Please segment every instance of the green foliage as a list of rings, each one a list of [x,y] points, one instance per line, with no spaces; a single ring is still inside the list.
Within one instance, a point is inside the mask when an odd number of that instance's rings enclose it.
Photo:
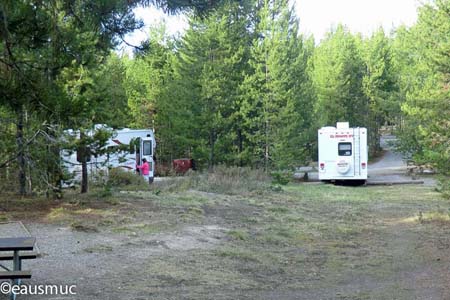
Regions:
[[[368,102],[362,90],[362,82],[365,67],[360,47],[361,42],[359,37],[353,35],[342,25],[338,25],[336,29],[329,32],[325,38],[315,50],[313,64],[313,77],[318,99],[316,106],[316,112],[319,122],[318,126],[333,126],[339,121],[344,121],[349,122],[351,126],[367,126],[367,118],[369,111]]]
[[[294,175],[290,172],[282,171],[278,171],[276,172],[272,172],[271,174],[272,180],[272,184],[277,185],[286,185],[292,180],[293,176]]]
[[[362,87],[363,91],[369,102],[369,114],[367,120],[369,149],[371,155],[375,155],[381,150],[380,143],[380,127],[386,123],[395,123],[400,121],[400,108],[401,102],[399,101],[398,84],[394,74],[394,66],[392,56],[391,41],[385,34],[381,27],[378,31],[373,34],[371,38],[365,41],[364,50],[364,59],[366,66],[366,71],[363,78]]]
[[[290,170],[309,161],[314,155],[317,128],[345,120],[353,126],[368,127],[371,153],[379,151],[379,128],[385,124],[394,125],[400,138],[398,148],[418,162],[430,163],[446,176],[450,174],[449,118],[450,38],[449,4],[448,0],[434,0],[420,7],[418,22],[410,28],[400,27],[389,37],[380,29],[367,38],[350,33],[343,25],[337,25],[316,47],[312,37],[307,39],[299,33],[299,22],[287,0],[237,1],[122,1],[52,0],[35,5],[33,1],[7,1],[0,2],[0,134],[1,178],[3,182],[16,182],[21,193],[49,193],[56,189],[62,174],[58,153],[63,148],[99,155],[106,153],[105,144],[113,132],[92,130],[95,124],[107,124],[112,127],[156,128],[158,164],[169,166],[174,158],[194,158],[200,168],[207,166],[211,172],[183,185],[198,184],[208,191],[227,189],[246,192],[261,189],[251,180],[242,187],[234,181],[245,169],[213,168],[218,165],[255,167],[266,170]],[[191,7],[197,14],[189,14],[189,28],[181,38],[169,37],[164,24],[150,28],[150,37],[134,54],[134,58],[120,57],[110,52],[126,34],[143,24],[133,16],[133,7],[154,4],[172,13]],[[113,184],[136,184],[130,176],[113,172]],[[65,127],[80,133],[80,139],[60,138]],[[275,184],[286,183],[285,171],[277,171],[272,174]]]
[[[247,29],[248,24],[247,11],[245,7],[231,3],[225,5],[206,19],[192,18],[190,27],[183,39],[175,70],[176,82],[181,97],[187,102],[189,113],[185,113],[180,117],[187,120],[179,125],[187,124],[187,128],[191,130],[189,138],[193,147],[192,155],[200,165],[208,165],[211,169],[215,164],[224,163],[241,163],[241,153],[243,148],[242,121],[239,114],[240,100],[240,92],[238,88],[243,79],[243,73],[247,68],[249,36]]]
[[[14,150],[17,156],[19,191],[23,194],[31,192],[32,187],[26,188],[26,182],[41,182],[41,175],[36,179],[29,169],[36,168],[40,174],[46,173],[46,185],[51,186],[57,184],[60,171],[55,165],[59,164],[56,159],[46,165],[39,162],[50,160],[44,159],[31,160],[28,145],[25,139],[29,131],[24,127],[29,112],[33,111],[33,121],[42,126],[37,133],[45,132],[47,143],[56,141],[59,136],[50,136],[47,129],[52,126],[86,130],[96,123],[107,123],[112,126],[125,126],[129,121],[125,93],[122,83],[124,69],[118,58],[113,56],[105,64],[105,59],[111,49],[118,45],[126,34],[143,26],[143,22],[135,19],[133,9],[140,5],[156,4],[170,12],[192,9],[198,13],[204,13],[221,1],[197,2],[165,0],[150,1],[144,0],[128,1],[116,0],[100,1],[80,0],[70,1],[54,0],[39,2],[28,0],[20,1],[6,0],[0,2],[0,109],[9,110],[16,127],[17,144]],[[86,179],[86,165],[83,164],[83,178]],[[83,185],[87,191],[87,181],[83,180]],[[58,149],[51,149],[52,153],[58,153]],[[6,161],[1,167],[8,165],[11,161]]]
[[[248,146],[245,150],[246,160],[253,165],[263,166],[267,170],[273,166],[284,168],[300,164],[308,157],[306,144],[313,140],[312,112],[315,99],[310,79],[306,71],[310,53],[304,45],[304,39],[299,35],[298,20],[286,1],[264,1],[257,15],[258,22],[256,26],[255,35],[250,51],[251,55],[249,62],[251,68],[241,87],[243,93],[240,111],[243,117],[245,128],[244,134],[248,141]]]
[[[430,163],[444,175],[450,174],[450,148],[448,143],[450,139],[449,130],[450,108],[448,99],[450,98],[449,89],[450,66],[448,56],[450,49],[450,39],[448,33],[450,29],[450,20],[448,16],[450,5],[448,1],[437,0],[421,7],[417,24],[411,28],[399,30],[396,40],[397,61],[401,76],[401,90],[405,98],[402,109],[405,116],[404,125],[399,131],[401,138],[400,148],[419,163]]]
[[[120,168],[113,168],[109,170],[107,185],[108,186],[113,188],[117,187],[121,187],[130,185],[137,186],[148,187],[148,183],[146,182],[145,181],[143,177],[136,174],[135,173],[126,171]]]
[[[219,193],[236,195],[240,195],[252,193],[263,193],[269,190],[270,183],[270,179],[262,170],[247,168],[249,167],[237,167],[215,166],[213,171],[198,175],[195,186],[199,190],[207,192]]]
[[[32,192],[31,182],[43,182],[49,186],[56,185],[58,180],[58,161],[48,160],[44,153],[42,157],[32,159],[26,136],[30,132],[27,126],[28,112],[33,112],[33,121],[41,124],[36,133],[45,133],[48,145],[58,138],[48,128],[78,123],[85,124],[96,119],[93,111],[98,109],[94,104],[96,99],[89,92],[95,85],[89,73],[89,69],[97,64],[117,42],[117,38],[140,26],[140,22],[135,20],[132,10],[137,3],[127,3],[117,0],[96,2],[79,0],[70,2],[56,0],[43,2],[38,5],[33,1],[7,1],[0,2],[0,13],[2,21],[0,25],[0,105],[10,110],[16,125],[17,144],[16,148],[19,183],[19,192],[23,194]],[[39,144],[35,143],[33,149],[40,149]],[[58,149],[51,149],[51,153],[58,153]],[[37,171],[37,175],[31,172]]]

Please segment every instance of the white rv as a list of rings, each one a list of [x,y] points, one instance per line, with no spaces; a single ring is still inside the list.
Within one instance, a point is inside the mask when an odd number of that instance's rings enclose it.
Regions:
[[[362,181],[366,181],[368,174],[367,170],[368,166],[367,129],[358,127],[356,128],[349,128],[349,122],[338,122],[336,127],[323,127],[318,130],[318,160],[319,180],[328,181],[355,180]]]
[[[141,164],[144,157],[149,164],[150,168],[149,176],[152,183],[154,177],[155,167],[154,154],[156,143],[153,130],[149,129],[129,129],[124,129],[113,131],[113,135],[107,142],[105,147],[110,148],[116,147],[118,151],[111,151],[107,154],[94,156],[92,154],[88,159],[88,172],[91,177],[96,177],[107,176],[110,168],[120,168],[132,172],[136,172],[136,165]],[[81,164],[76,151],[63,150],[61,154],[64,166],[68,172],[72,175],[74,182],[81,182]],[[74,131],[69,130],[67,133],[79,138],[79,133]],[[96,129],[106,127],[102,125],[96,125]],[[88,133],[93,135],[93,132]]]

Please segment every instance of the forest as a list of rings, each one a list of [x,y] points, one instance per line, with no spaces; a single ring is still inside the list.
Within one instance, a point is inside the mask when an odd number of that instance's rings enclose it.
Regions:
[[[450,0],[433,0],[419,7],[417,23],[410,27],[403,26],[386,33],[381,27],[369,36],[353,33],[343,23],[332,28],[322,41],[301,34],[301,24],[288,0],[202,1],[97,1],[77,0],[67,1],[1,0],[0,6],[0,175],[3,190],[23,194],[54,193],[63,173],[59,153],[61,148],[86,149],[98,154],[109,133],[92,136],[84,134],[96,124],[106,124],[112,128],[154,128],[157,141],[156,156],[158,165],[170,164],[173,159],[182,157],[193,158],[201,169],[210,170],[219,165],[259,168],[269,172],[276,170],[290,170],[315,160],[317,149],[317,128],[346,120],[353,127],[368,127],[370,156],[376,156],[380,149],[379,138],[381,126],[390,125],[399,139],[398,147],[405,156],[419,163],[430,164],[444,177],[450,174]],[[119,55],[118,46],[126,42],[127,34],[143,26],[143,22],[134,18],[133,9],[142,5],[155,5],[170,13],[185,13],[189,19],[189,28],[180,36],[169,36],[163,24],[151,28],[149,39],[134,49],[133,55]],[[60,137],[68,128],[80,131],[81,139],[69,142]]]

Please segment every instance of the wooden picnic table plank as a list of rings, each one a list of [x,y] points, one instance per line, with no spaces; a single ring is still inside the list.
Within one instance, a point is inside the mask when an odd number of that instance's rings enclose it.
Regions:
[[[0,278],[1,280],[8,279],[18,279],[31,278],[32,276],[31,271],[8,271],[6,272],[0,272]]]
[[[35,244],[35,240],[37,240],[33,237],[19,237],[15,238],[0,238],[0,251],[10,251],[29,250],[33,250]]]
[[[19,257],[21,260],[28,259],[34,259],[38,257],[38,253],[34,252],[23,252],[19,253]],[[0,261],[2,261],[13,260],[14,256],[13,253],[0,253]]]

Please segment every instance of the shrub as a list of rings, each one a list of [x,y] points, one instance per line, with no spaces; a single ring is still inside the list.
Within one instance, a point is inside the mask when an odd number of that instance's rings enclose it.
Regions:
[[[203,191],[227,194],[242,194],[252,192],[261,192],[269,190],[270,182],[270,178],[262,170],[247,168],[249,167],[233,167],[217,166],[210,172],[200,175],[196,182],[197,184],[196,188]]]
[[[444,176],[440,176],[438,179],[438,184],[436,188],[437,191],[441,193],[444,198],[449,199],[450,199],[450,181],[448,177]]]
[[[253,169],[246,167],[235,167],[217,166],[212,171],[200,173],[190,170],[183,176],[160,182],[152,187],[155,193],[168,192],[183,191],[191,189],[207,192],[234,195],[238,194],[259,193],[270,191],[271,187],[270,177],[264,171],[257,169]]]
[[[107,180],[107,185],[112,187],[117,186],[124,186],[128,185],[145,186],[143,185],[149,186],[146,182],[143,177],[131,172],[128,172],[120,168],[113,168],[109,171],[108,182]]]
[[[290,182],[293,177],[293,175],[291,172],[285,171],[277,171],[271,173],[272,179],[272,183],[275,185],[286,185]]]

